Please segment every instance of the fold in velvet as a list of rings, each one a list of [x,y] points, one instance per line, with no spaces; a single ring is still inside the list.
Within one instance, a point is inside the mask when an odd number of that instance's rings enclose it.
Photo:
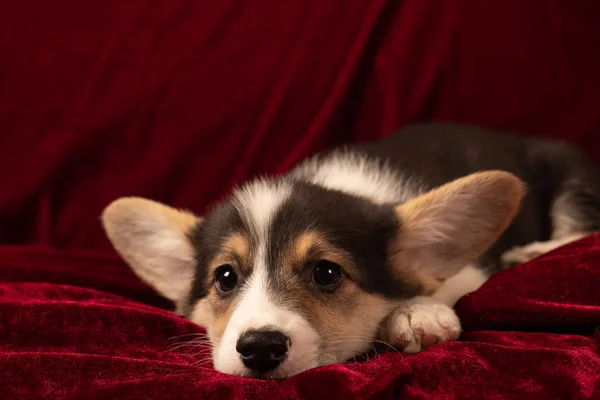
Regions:
[[[132,398],[190,399],[203,398],[321,398],[336,399],[359,398],[536,398],[594,398],[600,388],[600,293],[600,234],[572,244],[531,262],[499,273],[477,291],[462,298],[457,305],[457,312],[464,325],[464,332],[458,342],[438,344],[414,356],[383,348],[370,354],[367,360],[320,367],[281,381],[265,381],[231,376],[214,371],[207,346],[189,344],[204,329],[168,312],[170,305],[137,279],[125,265],[113,256],[75,251],[46,250],[30,247],[0,247],[0,381],[7,398]]]

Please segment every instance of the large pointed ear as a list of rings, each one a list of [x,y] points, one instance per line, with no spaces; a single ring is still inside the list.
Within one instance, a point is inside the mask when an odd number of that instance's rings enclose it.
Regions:
[[[439,281],[448,278],[470,263],[478,259],[500,236],[509,225],[517,213],[525,191],[524,183],[515,176],[507,172],[499,171],[486,171],[472,174],[451,182],[396,207],[395,210],[400,222],[399,232],[392,244],[392,263],[399,272],[409,269],[417,271],[423,279]]]
[[[109,239],[115,248],[138,276],[165,297],[173,301],[179,306],[191,288],[194,272],[194,251],[187,234],[201,222],[199,218],[190,213],[172,208],[157,202],[135,197],[127,197],[116,200],[106,207],[101,216],[102,223]]]

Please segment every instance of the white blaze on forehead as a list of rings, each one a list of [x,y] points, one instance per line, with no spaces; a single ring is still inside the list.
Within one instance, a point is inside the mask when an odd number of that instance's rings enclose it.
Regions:
[[[263,242],[267,237],[271,220],[281,205],[289,198],[292,186],[285,182],[276,182],[265,180],[259,180],[250,183],[235,191],[234,196],[236,200],[236,207],[241,215],[246,225],[252,229],[252,233],[256,235],[259,242]]]
[[[267,295],[268,285],[267,256],[270,226],[274,216],[282,205],[289,197],[291,190],[291,186],[284,182],[276,182],[264,180],[259,180],[246,185],[235,193],[237,201],[236,206],[246,225],[251,231],[251,235],[255,235],[256,249],[252,266],[252,275],[243,296],[240,300],[240,307],[244,307],[249,304],[251,309],[258,307],[256,313],[261,314],[263,308],[270,308]],[[250,327],[255,330],[261,326]]]
[[[242,363],[236,349],[237,340],[246,331],[267,328],[277,330],[290,338],[291,345],[286,360],[274,373],[277,376],[288,376],[317,365],[318,335],[305,318],[277,303],[270,291],[269,279],[273,279],[273,274],[269,274],[266,262],[268,237],[273,217],[284,202],[290,197],[291,185],[285,182],[273,182],[261,180],[249,184],[235,191],[236,206],[244,222],[255,237],[256,249],[252,267],[252,273],[246,282],[236,301],[236,305],[230,317],[222,338],[214,352],[214,364],[216,369],[223,372],[242,375],[249,374]]]

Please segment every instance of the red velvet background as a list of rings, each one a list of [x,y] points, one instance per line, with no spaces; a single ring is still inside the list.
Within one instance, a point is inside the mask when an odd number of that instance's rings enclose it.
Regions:
[[[260,173],[283,172],[302,157],[330,145],[385,136],[407,123],[426,120],[465,122],[567,139],[581,146],[600,162],[600,4],[595,0],[447,0],[267,0],[241,1],[0,0],[0,244],[0,346],[0,386],[3,398],[227,398],[285,396],[289,398],[401,397],[406,398],[600,398],[600,236],[593,236],[533,262],[499,274],[477,292],[462,299],[457,308],[466,328],[461,342],[438,345],[418,355],[380,354],[363,363],[326,366],[277,383],[219,375],[199,356],[185,355],[183,348],[167,351],[170,345],[201,329],[164,311],[170,305],[137,280],[112,252],[97,221],[102,207],[118,196],[136,194],[201,212],[240,181]]]

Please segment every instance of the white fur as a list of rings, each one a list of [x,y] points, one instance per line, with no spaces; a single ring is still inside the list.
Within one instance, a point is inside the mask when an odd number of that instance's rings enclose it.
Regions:
[[[408,353],[415,353],[430,345],[441,342],[457,340],[461,331],[460,321],[452,308],[431,298],[419,296],[406,302],[391,314],[386,321],[387,336],[384,340],[403,349]]]
[[[310,159],[300,165],[290,173],[291,176],[300,178],[323,187],[366,198],[378,204],[405,202],[423,192],[422,184],[416,179],[400,175],[386,164],[348,151],[341,151],[324,160],[316,158]]]
[[[551,215],[553,230],[551,239],[558,240],[574,235],[580,231],[581,222],[585,217],[581,216],[569,194],[567,193],[559,196],[554,201],[551,208]]]
[[[468,265],[450,278],[446,279],[439,289],[430,297],[435,300],[452,308],[458,300],[465,295],[473,292],[480,288],[488,279],[485,273],[473,265]]]
[[[568,192],[557,197],[554,201],[551,208],[552,231],[551,240],[534,242],[523,246],[515,247],[505,252],[502,256],[502,260],[505,265],[510,265],[524,263],[551,251],[589,235],[589,233],[581,232],[581,221],[585,218],[576,207],[574,202],[570,197]]]
[[[502,260],[505,265],[518,264],[527,262],[542,255],[558,248],[587,236],[587,234],[579,233],[560,238],[542,242],[534,242],[524,246],[513,248],[505,252],[502,256]]]
[[[291,186],[284,182],[272,182],[265,180],[258,180],[248,184],[234,192],[234,195],[237,200],[236,205],[247,226],[252,229],[254,234],[259,238],[266,241],[268,233],[268,228],[273,217],[279,208],[289,197],[291,190]]]

